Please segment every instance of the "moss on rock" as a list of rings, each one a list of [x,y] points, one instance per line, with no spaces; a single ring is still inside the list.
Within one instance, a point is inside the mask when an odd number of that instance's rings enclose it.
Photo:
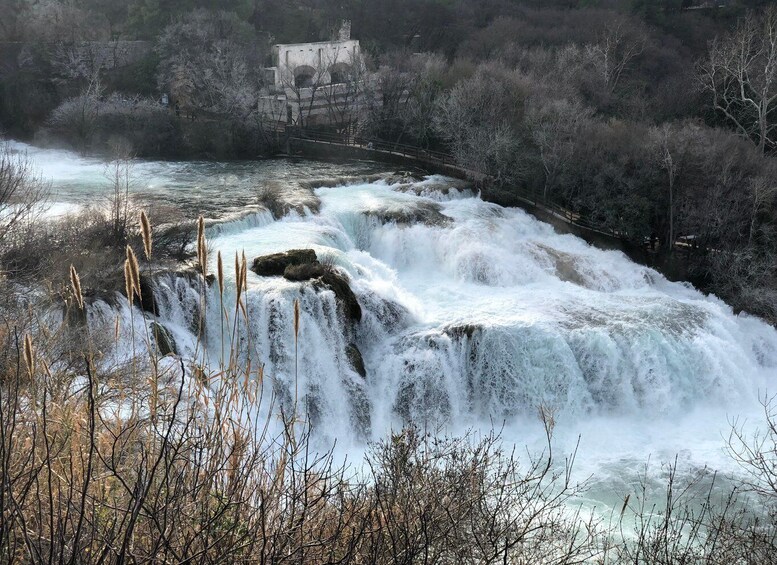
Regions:
[[[150,328],[151,328],[160,355],[164,356],[170,354],[177,354],[176,344],[174,339],[168,330],[162,325],[156,322],[151,322]]]
[[[351,343],[346,346],[345,351],[349,363],[355,372],[363,378],[366,378],[367,374],[362,354],[355,344]]]

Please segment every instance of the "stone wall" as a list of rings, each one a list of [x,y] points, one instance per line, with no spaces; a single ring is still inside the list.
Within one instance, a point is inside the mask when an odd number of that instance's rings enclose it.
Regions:
[[[329,84],[332,80],[332,75],[338,66],[358,64],[360,53],[359,40],[347,40],[294,44],[280,44],[273,47],[274,78],[276,86],[293,84],[296,76],[303,74],[309,75],[312,82],[320,84]]]

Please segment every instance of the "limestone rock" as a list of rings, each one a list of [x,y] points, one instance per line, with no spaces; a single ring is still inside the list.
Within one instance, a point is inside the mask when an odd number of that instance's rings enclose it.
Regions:
[[[342,306],[344,315],[348,321],[355,323],[361,321],[362,315],[362,311],[358,301],[346,277],[341,273],[334,271],[330,271],[314,280],[314,287],[318,288],[325,287],[333,291],[338,302]]]
[[[317,257],[315,251],[311,249],[298,249],[262,256],[255,258],[252,267],[252,271],[261,276],[283,276],[285,271],[288,266],[317,263]]]

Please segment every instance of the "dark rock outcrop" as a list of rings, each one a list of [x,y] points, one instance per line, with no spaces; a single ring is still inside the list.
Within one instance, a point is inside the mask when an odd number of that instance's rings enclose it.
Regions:
[[[362,311],[358,301],[350,286],[347,276],[335,268],[328,265],[321,264],[318,260],[314,250],[308,249],[300,249],[258,257],[253,262],[252,270],[262,276],[282,276],[288,280],[298,282],[310,281],[316,290],[325,289],[333,291],[346,319],[351,322],[361,322]]]
[[[362,311],[358,301],[350,286],[347,278],[342,274],[336,271],[330,271],[312,281],[315,288],[319,289],[323,287],[333,291],[338,302],[341,306],[346,319],[351,322],[355,323],[361,321],[362,315]]]
[[[164,356],[170,354],[177,354],[175,340],[167,329],[162,325],[156,322],[152,322],[150,326],[160,355]]]
[[[153,278],[142,273],[141,272],[139,281],[141,297],[139,302],[142,310],[149,313],[154,314],[158,314],[158,309],[154,293],[154,283]]]
[[[422,202],[415,205],[401,208],[391,208],[368,210],[366,215],[378,218],[382,223],[413,224],[421,223],[430,226],[445,226],[451,223],[451,218],[441,213],[441,208],[436,202]]]
[[[267,255],[255,258],[251,268],[257,275],[264,276],[283,276],[287,267],[313,263],[317,263],[317,257],[315,251],[311,249],[297,249],[284,252]]]
[[[470,338],[477,332],[482,329],[482,326],[478,324],[461,324],[457,325],[450,325],[443,328],[443,333],[453,338],[461,338],[465,337]]]
[[[349,363],[355,372],[365,379],[367,375],[362,354],[355,344],[352,343],[346,346],[345,351]]]
[[[306,281],[323,276],[332,269],[316,261],[313,263],[306,263],[298,265],[290,265],[286,267],[282,276],[288,280],[297,282]]]
[[[590,288],[591,286],[584,275],[580,271],[577,258],[573,255],[545,245],[537,244],[537,248],[547,255],[544,255],[553,262],[556,276],[561,280],[566,282],[570,282],[579,286]]]
[[[390,185],[417,183],[423,181],[423,175],[412,171],[396,171],[395,173],[387,175],[382,175],[381,179]]]

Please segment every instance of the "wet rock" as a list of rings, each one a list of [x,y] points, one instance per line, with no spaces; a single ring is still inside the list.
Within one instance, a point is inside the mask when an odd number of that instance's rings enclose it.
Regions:
[[[317,263],[317,257],[315,251],[311,249],[298,249],[262,256],[255,258],[251,267],[252,271],[261,276],[283,276],[287,267],[295,265],[300,265],[312,263]]]
[[[412,184],[420,182],[424,179],[422,176],[411,171],[397,171],[395,173],[381,176],[383,181],[390,185],[405,184]]]
[[[198,270],[192,269],[172,270],[157,270],[152,273],[140,273],[140,283],[141,297],[139,301],[136,295],[133,302],[139,306],[142,310],[155,316],[159,314],[159,305],[155,291],[157,287],[157,280],[161,277],[170,276],[174,278],[188,280],[193,286],[197,280],[203,280]],[[208,286],[212,285],[216,279],[214,274],[208,274],[204,279]]]
[[[254,272],[262,276],[282,276],[288,280],[298,282],[310,281],[316,290],[325,289],[333,291],[346,319],[353,323],[361,321],[362,313],[361,307],[350,286],[347,276],[333,267],[319,263],[314,250],[308,249],[300,249],[255,258],[252,268]]]
[[[87,313],[90,306],[101,300],[113,306],[115,301],[112,294],[99,292],[89,289],[82,291],[85,306],[83,309],[79,307],[74,298],[70,298],[62,301],[61,303],[64,320],[68,327],[75,328],[86,328],[88,321]]]
[[[260,204],[269,210],[275,219],[280,219],[292,211],[302,215],[306,209],[318,214],[320,207],[320,200],[314,193],[312,188],[301,183],[281,183],[277,181],[265,181],[257,187],[257,199]]]
[[[140,273],[140,285],[141,297],[139,302],[142,310],[155,315],[158,311],[158,306],[155,298],[154,289],[154,282],[152,277]]]
[[[283,275],[287,280],[301,282],[321,277],[332,269],[316,261],[312,263],[306,263],[298,265],[290,265],[285,268]]]
[[[590,288],[590,285],[584,276],[579,271],[577,258],[573,255],[542,244],[537,244],[537,247],[543,251],[546,255],[554,263],[555,273],[558,278],[563,281],[572,283],[583,287]]]
[[[68,327],[73,328],[85,328],[87,324],[86,308],[82,309],[75,304],[68,306],[63,306],[64,319]]]
[[[370,309],[376,317],[380,324],[387,328],[391,329],[405,326],[409,322],[412,317],[411,313],[403,306],[396,302],[380,298],[376,298],[378,299],[373,301]]]
[[[174,339],[168,330],[162,325],[156,322],[152,322],[150,327],[160,355],[164,356],[170,354],[177,354],[176,344]]]
[[[337,187],[353,185],[373,183],[385,179],[386,174],[376,174],[353,176],[344,176],[316,179],[302,181],[299,183],[302,188],[312,191],[318,188],[330,187]]]
[[[364,382],[355,378],[346,378],[343,382],[347,398],[349,414],[352,428],[360,439],[366,440],[371,437],[371,404],[367,393],[365,389]]]
[[[394,403],[394,411],[406,422],[431,421],[447,421],[452,413],[452,405],[448,394],[438,389],[433,382],[429,382],[423,373],[415,373],[416,367],[411,365],[408,372],[409,376],[401,384]]]
[[[345,275],[335,271],[330,271],[314,280],[313,284],[315,288],[319,289],[323,287],[333,291],[339,304],[343,309],[346,320],[355,323],[360,322],[362,317],[362,311],[358,301]]]
[[[565,254],[560,254],[556,263],[556,275],[563,281],[570,282],[577,285],[585,287],[591,287],[586,280],[577,269],[577,265],[575,260],[572,256]]]
[[[389,208],[370,210],[366,212],[366,215],[377,218],[383,223],[412,224],[421,223],[430,226],[444,226],[450,224],[452,220],[447,216],[441,213],[441,207],[437,204],[433,202],[422,202],[417,204],[400,208]]]
[[[351,343],[346,346],[345,351],[349,363],[355,372],[363,378],[367,376],[366,370],[361,352],[355,344]]]
[[[457,325],[453,325],[443,328],[443,333],[452,338],[462,338],[464,337],[471,338],[477,331],[482,330],[482,326],[478,324],[461,324]]]

